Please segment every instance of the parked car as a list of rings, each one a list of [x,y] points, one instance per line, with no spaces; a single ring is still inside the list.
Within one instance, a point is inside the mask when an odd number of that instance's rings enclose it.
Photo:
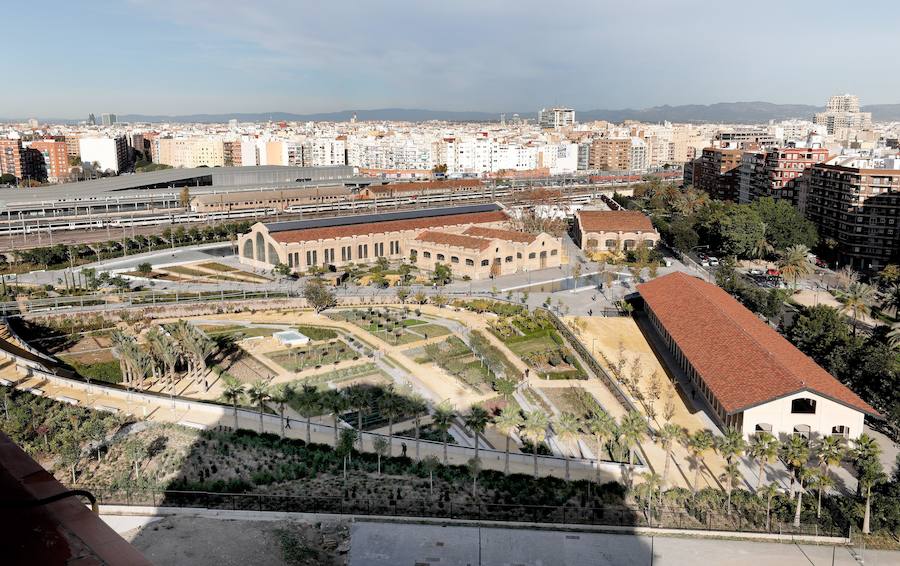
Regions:
[[[700,265],[706,267],[708,267],[710,264],[708,259],[704,257],[701,257],[700,260]]]
[[[751,268],[748,272],[749,275],[754,276],[759,276],[763,275],[763,271],[760,269],[755,268]]]
[[[716,257],[712,256],[711,255],[708,259],[709,264],[712,266],[717,266],[719,265],[719,261]]]
[[[821,268],[828,268],[828,266],[827,262],[819,258],[816,258],[815,261],[816,266],[820,267]]]

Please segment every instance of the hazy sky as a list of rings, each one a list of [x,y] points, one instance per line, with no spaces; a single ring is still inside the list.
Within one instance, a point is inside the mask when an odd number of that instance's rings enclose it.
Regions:
[[[492,111],[532,111],[549,104],[566,104],[581,110],[757,100],[785,103],[822,104],[831,93],[859,93],[863,104],[900,102],[900,16],[895,2],[872,0],[849,5],[844,1],[797,2],[781,1],[727,2],[708,0],[513,0],[41,0],[41,2],[4,2],[4,42],[7,47],[0,98],[0,117],[85,117],[88,112],[167,114],[287,111],[301,113],[349,109],[393,107]]]

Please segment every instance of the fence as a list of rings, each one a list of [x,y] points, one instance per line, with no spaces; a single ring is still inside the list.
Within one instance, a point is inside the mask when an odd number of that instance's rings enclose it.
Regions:
[[[568,524],[629,527],[657,527],[670,529],[840,537],[847,535],[846,527],[829,524],[803,524],[799,527],[773,520],[768,531],[763,521],[751,521],[736,513],[730,515],[718,512],[654,511],[652,515],[644,508],[622,505],[595,506],[506,504],[471,501],[465,502],[418,498],[390,499],[313,496],[294,496],[265,494],[117,488],[87,485],[81,487],[94,493],[100,505],[133,505],[162,507],[216,509],[222,510],[376,516],[387,516],[465,520],[485,520],[530,523]]]

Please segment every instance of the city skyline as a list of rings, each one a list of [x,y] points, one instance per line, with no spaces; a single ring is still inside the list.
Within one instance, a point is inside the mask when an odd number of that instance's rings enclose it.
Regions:
[[[724,7],[691,1],[672,6],[657,1],[625,6],[571,1],[558,6],[559,18],[549,18],[534,6],[498,2],[485,7],[468,1],[433,7],[398,1],[388,9],[359,4],[351,8],[271,1],[246,6],[238,2],[135,2],[99,2],[86,6],[50,1],[39,24],[72,31],[64,34],[36,36],[32,25],[10,28],[10,39],[30,54],[11,61],[10,74],[26,74],[26,67],[39,66],[43,88],[7,89],[0,97],[1,117],[83,118],[89,112],[168,114],[259,112],[317,113],[359,108],[429,108],[452,111],[517,112],[558,104],[586,110],[759,100],[781,103],[817,104],[829,92],[856,92],[867,104],[891,103],[900,80],[884,74],[876,57],[860,59],[853,50],[816,52],[815,43],[833,35],[866,41],[870,52],[890,51],[894,26],[890,17],[858,23],[828,9],[812,11],[802,6],[780,6],[777,15],[762,7],[742,13],[739,22]],[[785,37],[782,26],[761,25],[775,17],[784,22],[803,22],[804,57],[787,65],[797,40]],[[35,18],[22,7],[12,5],[10,17],[26,23]],[[773,64],[778,48],[786,43],[782,65]]]

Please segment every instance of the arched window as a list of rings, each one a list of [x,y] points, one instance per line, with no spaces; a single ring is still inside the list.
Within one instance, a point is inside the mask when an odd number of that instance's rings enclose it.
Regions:
[[[437,261],[444,261],[445,259],[445,258],[444,254],[439,254],[441,253],[437,254]]]
[[[273,264],[273,265],[279,263],[279,258],[276,250],[273,245],[269,244],[268,247],[268,263]]]
[[[481,261],[481,266],[488,266],[489,264],[490,263],[488,259],[485,259]]]
[[[652,249],[655,245],[655,244],[654,240],[648,240],[650,239],[646,240],[645,241],[647,248]]]
[[[598,246],[598,240],[596,239],[588,239],[586,243],[586,248],[589,249],[596,249]]]
[[[460,263],[459,262],[459,257],[455,256],[451,256],[451,263],[456,264]]]
[[[551,256],[554,256],[558,254],[558,250],[556,249],[552,249],[550,253]]]
[[[263,262],[265,262],[265,244],[263,235],[258,231],[255,237],[256,243],[256,260]]]
[[[612,250],[616,248],[616,240],[612,239],[607,239],[605,242],[605,246],[608,250]]]
[[[809,425],[796,425],[793,430],[793,436],[800,436],[808,440],[810,437],[810,433],[811,429]]]
[[[468,266],[474,266],[474,261],[471,259],[466,259],[465,261],[465,265]]]
[[[518,259],[522,259],[522,254],[521,252],[517,252],[516,254],[516,258]]]
[[[512,262],[513,260],[513,256],[506,256],[505,258],[505,262],[508,263]]]
[[[248,238],[244,243],[243,248],[243,256],[246,258],[253,259],[254,255],[253,254],[253,240]]]
[[[635,240],[631,239],[626,239],[624,242],[624,249],[626,250],[630,250],[634,249],[636,243]]]
[[[423,254],[424,258],[428,259],[431,258],[431,252],[427,251],[426,250]]]
[[[791,414],[815,414],[816,410],[816,400],[808,398],[798,398],[791,401]]]
[[[762,432],[766,432],[771,433],[772,431],[772,425],[767,423],[759,423],[755,425],[755,432],[757,433]]]
[[[528,259],[535,259],[536,257],[536,253],[534,252],[530,252],[528,256]]]

